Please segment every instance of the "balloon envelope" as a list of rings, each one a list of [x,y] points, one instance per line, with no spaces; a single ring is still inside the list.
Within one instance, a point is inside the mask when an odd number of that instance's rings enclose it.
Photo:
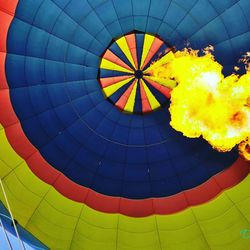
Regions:
[[[0,11],[2,36],[0,42],[1,57],[0,62],[0,120],[1,124],[0,163],[0,172],[15,218],[24,227],[50,248],[55,249],[226,249],[245,249],[248,242],[240,236],[240,231],[250,227],[249,222],[249,164],[238,157],[238,152],[220,153],[215,151],[202,139],[187,139],[169,126],[169,89],[142,79],[142,69],[159,57],[162,52],[173,47],[181,49],[189,45],[195,49],[202,49],[210,44],[214,46],[216,59],[223,65],[225,74],[231,73],[239,58],[249,50],[250,34],[249,21],[250,5],[248,0],[232,1],[163,1],[159,0],[151,1],[86,1],[68,0],[6,1],[0,0]]]

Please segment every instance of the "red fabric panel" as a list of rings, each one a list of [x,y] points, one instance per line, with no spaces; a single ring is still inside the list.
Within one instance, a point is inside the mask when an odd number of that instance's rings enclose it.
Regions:
[[[114,77],[100,78],[100,83],[103,89],[104,88],[108,86],[112,85],[123,80],[127,79],[131,77],[131,75],[126,75],[128,76],[118,76]]]
[[[8,13],[8,14],[13,16],[15,12],[18,2],[18,0],[0,0],[0,10],[4,12]]]
[[[214,176],[214,178],[218,184],[221,188],[222,189],[226,189],[230,187],[235,185],[235,183],[239,183],[242,180],[247,176],[249,172],[249,168],[246,167],[247,163],[249,167],[249,162],[246,162],[243,158],[238,158],[236,162],[229,168]]]
[[[1,32],[0,41],[0,52],[6,52],[6,43],[8,31],[10,24],[13,18],[14,17],[0,10],[0,28]]]
[[[119,99],[116,103],[116,106],[122,110],[123,110],[127,102],[130,95],[135,84],[137,80],[134,80],[134,81],[125,92]]]
[[[20,123],[16,123],[12,125],[5,128],[6,135],[10,144],[11,144],[13,148],[16,152],[19,155],[25,160],[26,160],[33,154],[37,151],[35,148],[29,141],[25,135],[21,127]]]
[[[140,91],[142,102],[142,109],[144,113],[152,111],[152,109],[148,100],[147,96],[143,87],[142,83],[140,81]]]
[[[188,205],[184,192],[181,192],[181,193],[164,198],[155,198],[154,201],[154,211],[158,214],[170,214],[175,213],[178,211],[180,211],[185,209],[189,206]]]
[[[0,123],[5,127],[7,127],[14,124],[19,122],[13,109],[10,101],[9,90],[7,89],[1,90],[0,88]],[[1,67],[0,70],[1,72]],[[6,82],[5,83],[6,85]]]
[[[82,186],[77,184],[73,182],[68,178],[61,173],[59,172],[60,173],[59,177],[53,185],[60,193],[74,201],[80,202],[84,203],[87,197],[89,190],[90,189],[84,188],[82,188]]]
[[[0,90],[3,89],[7,89],[8,87],[6,78],[5,73],[5,65],[6,53],[4,52],[0,52]],[[0,37],[0,43],[1,41],[1,35]]]
[[[113,197],[100,194],[90,189],[86,200],[85,203],[89,206],[99,211],[109,213],[119,213],[120,209],[119,209],[121,197]],[[97,208],[99,209],[96,209]]]
[[[55,169],[50,166],[51,167],[48,167],[48,163],[43,159],[41,157],[39,152],[37,151],[29,157],[26,161],[28,165],[34,174],[42,180],[48,184],[52,185],[57,179],[61,173]]]
[[[205,185],[202,184],[196,187],[191,189],[184,192],[186,197],[187,202],[189,206],[191,205],[195,205],[204,203],[208,201],[217,196],[222,190],[218,185],[214,179],[213,178],[213,177],[204,183]]]
[[[139,217],[143,217],[154,214],[155,212],[153,208],[153,199],[134,200],[133,200],[122,198],[121,200],[120,209],[120,213],[128,216]]]
[[[160,48],[163,44],[163,41],[162,41],[156,37],[155,38],[152,44],[145,60],[142,67],[143,69],[151,59]]]
[[[172,97],[171,96],[171,89],[168,88],[164,86],[159,84],[159,83],[153,81],[148,78],[146,78],[147,82],[149,83],[155,88],[159,91],[165,96],[168,98]]]
[[[127,42],[129,48],[132,55],[133,60],[135,64],[136,69],[138,69],[137,53],[136,44],[135,34],[128,34],[130,35],[126,35],[125,38]]]
[[[103,56],[104,59],[105,57],[105,59],[114,63],[120,66],[129,70],[133,70],[125,63],[111,51],[108,49]]]

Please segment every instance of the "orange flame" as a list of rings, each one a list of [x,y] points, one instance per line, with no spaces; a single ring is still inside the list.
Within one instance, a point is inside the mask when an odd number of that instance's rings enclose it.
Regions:
[[[193,138],[202,136],[206,140],[216,149],[223,152],[231,150],[235,145],[240,144],[239,147],[240,152],[246,159],[250,160],[250,154],[248,136],[250,139],[250,72],[248,66],[247,73],[241,76],[235,74],[225,77],[222,73],[222,65],[216,62],[211,52],[214,49],[211,46],[203,50],[203,56],[198,56],[199,51],[188,49],[174,53],[170,52],[155,62],[147,69],[145,73],[149,74],[148,78],[162,82],[173,89],[171,93],[171,103],[170,108],[171,120],[170,125],[176,130],[182,132],[184,136]],[[243,62],[248,62],[247,55]]]

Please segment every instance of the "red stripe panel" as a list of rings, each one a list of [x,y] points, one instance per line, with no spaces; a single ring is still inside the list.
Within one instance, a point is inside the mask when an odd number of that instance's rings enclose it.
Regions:
[[[98,193],[92,190],[90,190],[86,199],[85,204],[92,208],[93,208],[98,211],[109,213],[121,213],[120,204],[121,202],[124,198],[108,196],[101,194]]]
[[[124,108],[132,91],[133,88],[137,80],[136,78],[134,81],[128,88],[124,93],[119,99],[116,103],[116,106],[122,110],[124,110]]]
[[[5,72],[5,65],[6,53],[4,52],[0,52],[0,89],[8,89],[8,88]],[[0,41],[1,39],[1,34],[0,36]]]
[[[133,70],[125,63],[111,51],[108,48],[103,56],[103,58],[116,64],[120,66],[129,70]]]
[[[156,82],[151,80],[152,79],[146,78],[146,81],[151,84],[154,88],[161,92],[162,94],[168,98],[172,97],[171,96],[171,91],[172,91],[171,89],[164,86]]]
[[[6,127],[19,122],[13,109],[10,101],[9,90],[7,89],[1,89],[1,85],[0,88],[0,123],[5,127]],[[0,71],[4,69],[1,66]]]
[[[19,155],[25,160],[26,160],[32,155],[37,152],[37,149],[33,146],[25,135],[21,127],[20,122],[19,122],[5,128],[6,135],[10,144],[11,144],[13,148],[16,152]],[[0,120],[1,122],[1,118]]]
[[[129,48],[132,55],[132,57],[136,67],[137,70],[138,68],[137,53],[136,45],[136,41],[135,34],[128,34],[130,35],[126,35],[125,38],[127,42]]]
[[[0,0],[0,10],[2,10],[2,11],[7,13],[11,15],[14,15],[15,11],[17,6],[18,0]],[[2,20],[1,21],[2,23]]]
[[[126,75],[124,76],[120,76],[112,77],[102,78],[98,79],[100,80],[100,85],[101,83],[102,88],[104,88],[108,86],[112,85],[123,80],[130,78],[133,75]]]
[[[143,86],[141,82],[140,83],[140,91],[142,103],[142,109],[144,113],[152,111],[152,109],[149,102],[145,91]]]
[[[142,69],[143,69],[156,53],[160,48],[163,44],[163,41],[159,39],[156,36],[151,46],[149,51],[148,52],[147,56],[143,64]]]
[[[60,174],[62,173],[51,167],[48,168],[48,164],[45,160],[41,158],[39,151],[37,151],[34,153],[26,159],[26,161],[32,172],[36,174],[35,175],[45,182],[51,185],[53,185],[58,178]],[[46,169],[46,171],[43,170]],[[38,163],[39,161],[39,165]]]
[[[0,39],[0,52],[6,52],[6,43],[8,31],[10,24],[13,18],[14,17],[0,10],[0,28],[1,32]]]
[[[0,107],[5,107],[0,109],[0,121],[5,128],[6,135],[10,143],[16,152],[25,160],[32,171],[43,181],[53,186],[66,197],[75,201],[83,202],[95,210],[110,213],[121,213],[128,216],[137,217],[143,217],[155,214],[166,214],[175,213],[184,209],[190,206],[201,204],[213,198],[224,190],[237,184],[245,178],[249,172],[249,163],[240,158],[229,168],[216,175],[204,183],[196,187],[168,197],[160,198],[154,198],[137,200],[118,197],[112,197],[101,194],[77,184],[66,177],[61,173],[46,162],[38,151],[30,142],[24,133],[12,107],[9,95],[9,89],[0,89]],[[5,72],[4,63],[0,63],[0,71],[2,75]],[[0,7],[3,6],[3,1],[0,0]],[[5,81],[4,86],[8,86],[4,77]],[[0,58],[4,60],[5,57]]]

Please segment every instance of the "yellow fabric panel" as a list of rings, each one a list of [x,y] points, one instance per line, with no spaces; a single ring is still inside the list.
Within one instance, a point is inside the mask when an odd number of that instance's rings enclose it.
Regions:
[[[172,89],[177,85],[176,81],[169,79],[161,78],[150,76],[144,76],[147,80],[147,78],[161,85],[169,88]]]
[[[183,228],[177,229],[179,230],[174,230],[160,231],[160,236],[163,249],[191,249],[189,250],[196,249],[210,249],[197,223],[195,223],[190,225]]]
[[[13,168],[20,164],[20,163],[24,161],[21,157],[16,154],[13,156],[12,152],[13,150],[7,139],[5,135],[5,132],[3,128],[0,123],[0,139],[1,137],[0,144],[0,158],[8,167]],[[2,173],[3,172],[0,172],[0,176]]]
[[[122,51],[126,56],[129,61],[133,66],[135,68],[136,68],[135,65],[131,52],[129,48],[125,37],[124,36],[120,38],[119,38],[116,42],[118,46],[119,46]]]
[[[166,64],[172,61],[175,57],[173,52],[171,50],[170,52],[165,55],[166,56],[161,57],[161,59],[156,62],[155,63],[150,65],[145,71],[145,73],[149,72],[153,69],[156,68],[161,65]]]
[[[154,216],[152,216],[141,218],[137,218],[137,224],[135,224],[133,218],[132,220],[128,220],[128,217],[123,215],[121,215],[119,219],[119,226],[120,230],[124,231],[128,231],[136,233],[143,233],[143,232],[147,233],[153,231],[155,231],[156,227],[156,220]],[[141,226],[144,222],[144,227],[141,227]],[[133,231],[131,231],[131,228],[133,228]]]
[[[15,210],[14,214],[18,221],[21,225],[25,225],[29,219],[36,207],[39,203],[41,198],[36,195],[23,186],[20,180],[16,175],[14,171],[8,175],[4,178],[4,182],[3,183],[7,196],[9,200],[10,207],[15,209]],[[2,190],[0,193],[0,198],[6,205]]]
[[[135,223],[135,219],[127,217],[128,216],[121,215],[119,219],[119,229],[118,236],[121,242],[124,242],[126,247],[131,248],[139,249],[137,248],[146,249],[158,249],[160,245],[159,243],[160,241],[157,231],[156,222],[155,216],[151,216],[143,218],[136,218],[137,223]],[[127,240],[127,239],[131,239],[129,238],[133,238],[132,242]]]
[[[133,77],[129,77],[131,78],[126,79],[111,85],[104,88],[103,89],[104,92],[107,98],[108,97],[110,96],[120,88],[129,82]]]
[[[192,209],[187,209],[187,210],[174,214],[167,216],[164,215],[156,216],[157,220],[157,223],[159,230],[161,241],[163,248],[170,249],[209,249],[205,240],[202,234],[202,232],[194,216]]]
[[[24,162],[3,178],[4,185],[9,199],[14,217],[19,223],[52,249],[70,249],[99,250],[132,249],[155,250],[176,249],[180,250],[188,249],[196,250],[194,249],[243,250],[249,248],[249,241],[240,235],[240,230],[245,229],[250,229],[249,217],[250,209],[250,200],[249,196],[250,176],[246,177],[240,184],[226,191],[208,203],[190,208],[178,213],[170,215],[161,215],[151,216],[144,218],[134,218],[122,215],[114,214],[108,214],[96,211],[85,205],[75,202],[64,197],[52,187],[38,179],[29,169],[25,162]],[[14,158],[16,154],[11,148],[6,147],[6,154]],[[6,203],[0,191],[0,198],[6,206]],[[5,138],[2,132],[0,138],[1,143]],[[5,158],[1,150],[1,158]]]
[[[29,190],[35,195],[39,197],[44,197],[44,196],[48,191],[50,187],[44,185],[44,182],[39,179],[37,181],[37,177],[34,174],[30,169],[26,167],[27,165],[24,161],[21,166],[17,167],[15,170],[15,174],[22,184],[24,188]],[[22,177],[25,176],[25,178]],[[32,186],[31,184],[32,182]]]
[[[53,240],[50,243],[49,247],[53,248],[62,249],[69,249],[70,243],[74,233],[75,226],[77,222],[78,218],[72,215],[65,214],[56,208],[55,209],[56,201],[53,202],[53,205],[46,201],[46,196],[41,202],[35,211],[26,227],[30,231],[32,232],[34,226],[43,232],[51,236]],[[45,234],[45,238],[38,237],[42,240],[41,241],[47,244],[47,239]],[[67,201],[65,198],[65,203],[67,207]]]
[[[237,204],[238,207],[244,217],[249,221],[250,221],[250,197],[246,198],[248,199],[244,199],[238,203]]]
[[[60,212],[66,215],[67,216],[79,217],[82,208],[82,204],[77,202],[72,203],[71,199],[64,198],[66,199],[62,199],[62,195],[53,188],[51,188],[47,194],[45,198],[49,205],[54,207],[55,210]]]
[[[79,234],[90,240],[104,244],[110,242],[108,243],[114,244],[115,240],[116,242],[117,234],[117,226],[113,228],[106,228],[104,224],[103,227],[97,226],[94,225],[85,221],[80,218],[77,227],[76,231],[77,230]]]
[[[160,104],[151,92],[143,80],[141,79],[142,84],[144,88],[146,94],[149,102],[152,109],[155,109],[161,106]]]
[[[248,181],[244,181],[240,183],[240,186],[238,186],[232,189],[228,189],[226,192],[228,196],[233,201],[231,202],[237,203],[245,199],[250,196],[249,189],[249,183]]]
[[[11,167],[6,164],[5,162],[0,159],[0,178],[2,178],[6,175],[11,171]]]
[[[112,250],[116,250],[116,241],[112,241],[99,242],[92,239],[89,239],[82,235],[77,232],[75,232],[75,237],[70,249],[73,250]]]
[[[100,66],[100,68],[105,69],[111,70],[124,72],[129,73],[133,73],[133,71],[127,69],[119,65],[107,60],[103,58],[102,58]]]
[[[156,230],[150,232],[136,233],[127,231],[123,231],[119,230],[118,233],[118,241],[123,244],[120,245],[127,247],[131,249],[159,249],[159,241],[158,234]],[[142,226],[144,225],[140,224],[141,227],[144,227]]]
[[[193,210],[195,214],[197,219],[200,221],[206,220],[207,221],[215,217],[217,217],[227,210],[232,207],[232,203],[228,197],[223,194],[223,195],[220,196],[220,199],[215,199],[209,202],[206,206],[202,206],[194,207]]]
[[[173,214],[170,216],[160,215],[156,216],[157,222],[158,227],[160,231],[173,231],[181,229],[191,225],[195,223],[196,221],[193,215],[193,213],[191,209],[189,209],[184,212],[186,213],[181,212]]]
[[[98,211],[92,210],[94,209],[89,209],[88,206],[84,206],[82,213],[80,218],[87,223],[94,225],[97,227],[112,229],[117,228],[118,220],[118,218],[122,215],[116,214],[108,214],[105,216],[103,216],[103,213]]]
[[[153,42],[155,38],[154,36],[147,34],[145,34],[144,39],[142,54],[141,59],[140,68],[140,70],[147,56]]]
[[[138,82],[137,78],[136,81],[131,92],[126,104],[124,108],[124,110],[128,111],[129,112],[133,112],[135,102],[136,92]]]

